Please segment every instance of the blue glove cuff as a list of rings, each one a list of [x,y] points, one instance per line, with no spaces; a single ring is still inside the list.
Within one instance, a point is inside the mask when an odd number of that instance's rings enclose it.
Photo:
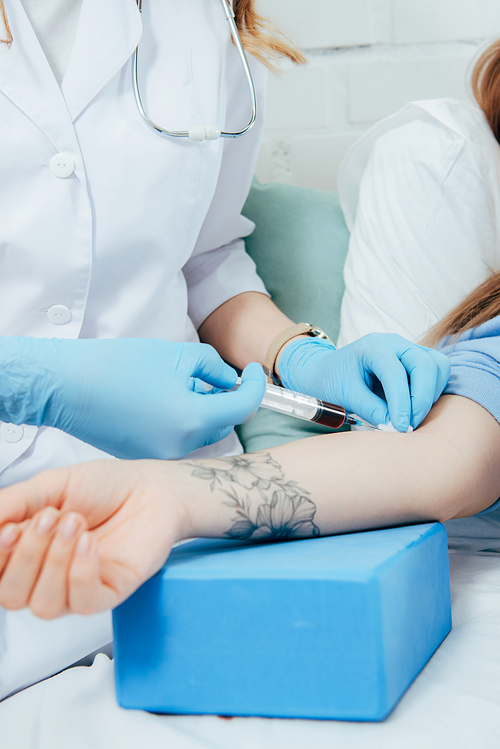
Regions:
[[[43,422],[43,417],[54,388],[52,382],[53,378],[46,371],[44,352],[48,346],[52,348],[58,344],[58,339],[42,339],[20,336],[0,337],[0,420],[16,424],[26,424],[41,426]]]
[[[311,338],[302,338],[294,340],[285,347],[280,357],[279,366],[280,379],[285,388],[299,392],[307,392],[308,388],[304,388],[304,369],[310,367],[312,358],[316,359],[326,354],[336,350],[335,346],[331,342],[324,339],[309,337]]]

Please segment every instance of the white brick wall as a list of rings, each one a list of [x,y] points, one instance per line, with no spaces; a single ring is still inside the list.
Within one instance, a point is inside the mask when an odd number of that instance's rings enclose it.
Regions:
[[[267,122],[256,174],[263,181],[282,181],[326,189],[335,189],[338,166],[349,145],[374,122],[394,112],[410,100],[447,96],[469,99],[468,80],[471,61],[485,43],[500,34],[500,0],[257,0],[259,10],[297,43],[306,54],[309,64],[302,69],[283,62],[282,76],[270,76]]]

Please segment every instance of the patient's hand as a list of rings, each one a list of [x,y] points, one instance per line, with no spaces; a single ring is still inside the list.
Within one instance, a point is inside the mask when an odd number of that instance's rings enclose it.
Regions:
[[[45,472],[28,481],[0,491],[0,604],[12,610],[29,606],[36,615],[49,619],[68,613],[87,614],[115,607],[163,565],[174,542],[183,537],[186,518],[184,509],[168,486],[168,465],[153,461],[109,461],[92,462]]]

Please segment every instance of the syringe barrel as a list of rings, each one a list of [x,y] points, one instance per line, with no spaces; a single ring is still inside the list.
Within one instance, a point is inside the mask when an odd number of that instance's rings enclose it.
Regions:
[[[344,424],[346,417],[346,411],[341,407],[323,401],[313,397],[268,384],[262,403],[263,407],[301,419],[318,423],[337,430]]]
[[[308,421],[313,421],[320,410],[319,402],[316,398],[291,391],[268,383],[266,390],[261,406],[271,410]]]
[[[347,415],[344,408],[318,399],[314,397],[293,391],[267,383],[265,394],[260,406],[270,410],[310,422],[314,422],[337,430],[345,423]],[[238,378],[234,390],[241,384],[241,378]]]

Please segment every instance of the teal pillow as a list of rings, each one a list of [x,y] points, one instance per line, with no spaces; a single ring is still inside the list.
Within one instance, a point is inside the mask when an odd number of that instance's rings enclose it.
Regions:
[[[257,224],[255,230],[246,240],[246,250],[256,263],[258,272],[277,306],[294,321],[313,323],[323,328],[334,342],[338,336],[340,320],[340,307],[344,289],[343,270],[349,239],[349,235],[336,193],[277,183],[261,184],[255,179],[242,213]],[[331,431],[320,426],[261,409],[253,420],[239,428],[239,435],[246,451],[260,450],[306,437]]]

